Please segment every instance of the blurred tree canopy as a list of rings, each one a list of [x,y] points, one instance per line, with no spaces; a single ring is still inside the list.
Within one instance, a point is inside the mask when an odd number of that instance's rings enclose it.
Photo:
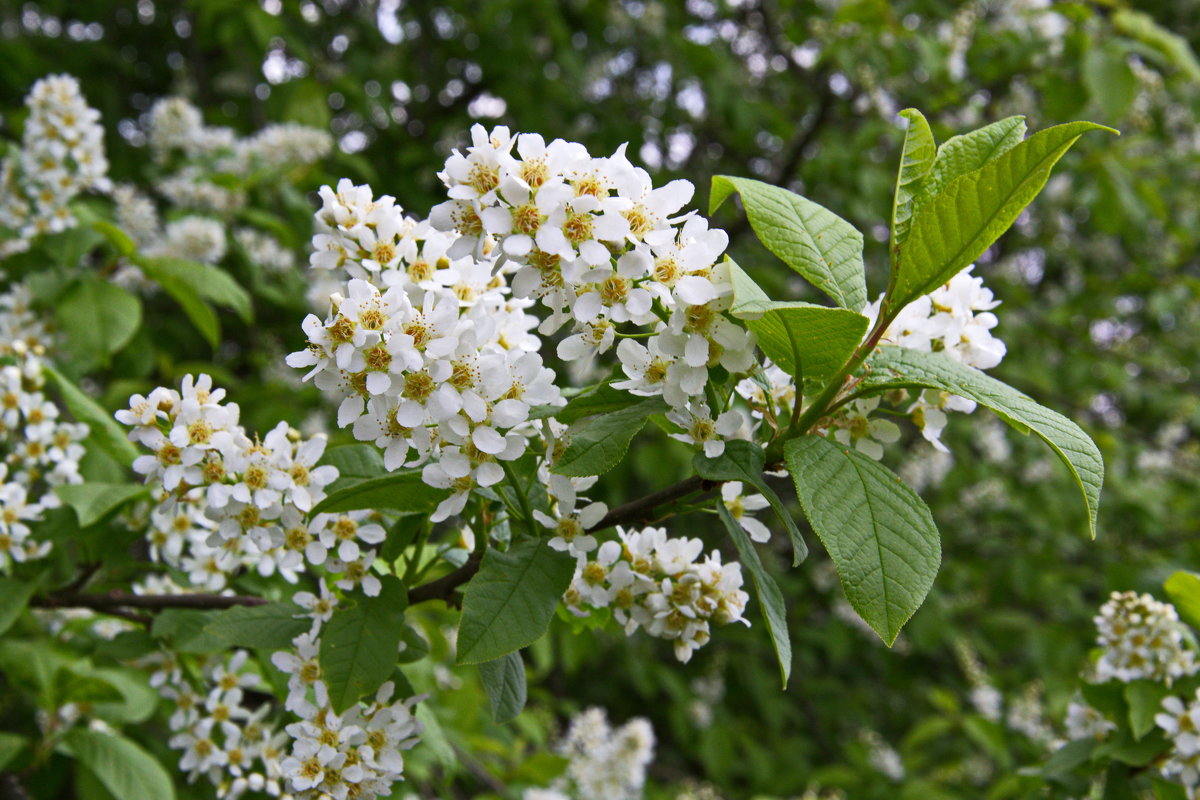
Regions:
[[[600,703],[614,719],[647,714],[660,735],[655,777],[711,784],[723,797],[792,796],[838,788],[857,798],[960,798],[1036,796],[1016,768],[1043,759],[1093,641],[1090,616],[1112,589],[1154,590],[1173,569],[1200,566],[1200,335],[1200,191],[1200,62],[1200,4],[1192,0],[1045,3],[1034,0],[663,1],[545,0],[322,2],[216,0],[0,3],[0,108],[16,110],[34,80],[55,71],[78,75],[89,103],[104,113],[113,178],[137,178],[148,167],[138,118],[157,98],[178,93],[203,109],[207,122],[249,133],[269,121],[292,120],[330,129],[338,151],[311,176],[310,192],[343,176],[369,184],[420,216],[443,194],[435,172],[476,122],[581,141],[598,154],[622,145],[661,182],[676,176],[693,180],[702,209],[712,174],[751,175],[810,196],[869,233],[866,256],[872,296],[886,282],[887,226],[902,128],[895,112],[914,105],[927,114],[939,139],[1010,114],[1028,115],[1031,130],[1083,116],[1121,129],[1120,139],[1083,141],[1042,196],[979,268],[1003,304],[998,312],[1009,355],[997,374],[1084,424],[1103,450],[1109,470],[1096,542],[1088,541],[1068,477],[1052,469],[1039,444],[986,424],[957,422],[946,438],[954,452],[984,457],[946,462],[917,440],[892,466],[920,484],[944,533],[946,557],[929,600],[892,651],[851,621],[825,555],[782,575],[796,654],[793,685],[780,696],[768,641],[758,632],[731,631],[683,670],[670,660],[660,642],[575,632],[564,621],[532,655],[532,704],[562,712]],[[445,702],[445,734],[488,764],[520,762],[519,744],[538,738],[533,721],[504,730],[480,717],[478,686]],[[688,474],[691,454],[648,445],[628,474],[606,476],[603,493],[615,500]],[[732,254],[781,295],[809,300],[758,244],[735,208],[717,215],[733,236]],[[249,417],[300,420],[304,405],[280,387],[240,391]],[[301,342],[295,309],[280,308],[240,334]],[[971,704],[981,665],[1003,697],[1003,711],[993,719]],[[224,352],[227,364],[247,388],[271,383],[257,363]],[[436,765],[462,787],[480,786],[476,768],[452,760]],[[903,769],[880,769],[879,740],[897,750]],[[0,131],[11,139],[21,113],[15,110]]]

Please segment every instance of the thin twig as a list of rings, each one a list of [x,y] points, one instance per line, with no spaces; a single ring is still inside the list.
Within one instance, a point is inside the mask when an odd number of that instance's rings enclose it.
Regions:
[[[589,530],[598,530],[613,526],[645,521],[653,518],[652,512],[659,506],[675,502],[697,491],[708,493],[717,487],[717,482],[707,481],[697,476],[693,476],[673,485],[630,502],[611,510],[594,526]]]

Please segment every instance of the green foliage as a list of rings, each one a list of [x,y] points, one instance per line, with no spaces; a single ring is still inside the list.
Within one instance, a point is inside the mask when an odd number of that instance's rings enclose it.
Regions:
[[[170,776],[157,760],[134,742],[119,735],[82,729],[67,732],[61,746],[99,779],[100,783],[114,796],[120,798],[144,797],[171,800],[176,796]]]
[[[931,388],[968,398],[991,410],[1021,432],[1032,431],[1050,446],[1071,472],[1082,493],[1088,515],[1089,532],[1095,537],[1100,492],[1104,476],[1103,460],[1097,447],[1077,424],[1057,413],[1041,406],[1027,396],[979,371],[964,366],[941,354],[920,352],[897,347],[883,346],[868,361],[871,371],[861,384],[863,390],[880,391],[891,388],[910,387]]]
[[[574,570],[574,561],[568,554],[551,549],[546,539],[525,539],[514,543],[507,551],[489,550],[484,554],[479,571],[464,591],[462,618],[459,624],[457,664],[479,664],[495,660],[529,645],[539,639],[545,633],[559,601],[570,583]]]
[[[1179,571],[1173,574],[1168,578],[1163,587],[1171,602],[1175,607],[1181,619],[1194,628],[1200,629],[1200,575],[1190,572]]]
[[[572,476],[586,476],[601,475],[618,465],[628,450],[630,443],[651,416],[668,410],[666,404],[659,398],[650,398],[641,400],[632,406],[599,416],[593,416],[572,425],[566,434],[567,446],[551,467],[552,471],[558,474]]]
[[[340,604],[322,630],[319,658],[322,680],[327,684],[331,706],[340,713],[363,697],[376,691],[392,674],[397,662],[397,651],[401,640],[404,612],[407,604],[405,587],[396,577],[386,576],[382,579],[382,590],[377,597],[357,597]]]
[[[757,180],[716,175],[712,180],[709,214],[716,211],[730,194],[738,192],[751,225],[765,247],[844,308],[854,311],[860,310],[866,303],[866,290],[863,268],[863,235],[842,218],[802,196]]]
[[[55,493],[64,503],[75,511],[80,528],[87,528],[99,522],[134,500],[146,497],[148,493],[144,486],[129,484],[90,483],[64,485],[56,488]]]
[[[340,485],[325,498],[314,510],[318,513],[332,513],[363,509],[387,509],[405,512],[429,512],[449,493],[429,486],[421,481],[421,470],[403,470],[377,477],[351,481],[344,480],[345,476],[339,479]]]
[[[895,293],[888,308],[895,311],[936,288],[978,259],[1013,222],[1044,186],[1053,167],[1082,134],[1091,130],[1113,130],[1091,122],[1076,122],[1047,129],[991,158],[981,166],[961,174],[957,166],[948,167],[954,176],[928,200],[918,205],[904,249],[896,258],[894,277]],[[988,156],[995,150],[987,149]]]
[[[205,625],[204,632],[221,640],[232,646],[268,650],[288,649],[296,636],[311,628],[311,621],[303,615],[303,610],[290,601],[244,606],[235,606],[216,615]]]
[[[494,660],[479,663],[480,676],[488,696],[493,720],[498,723],[504,723],[513,719],[522,711],[527,701],[527,690],[525,664],[518,650]]]
[[[769,300],[764,292],[733,261],[727,261],[734,290],[734,302],[730,312],[734,317],[745,320],[748,328],[757,336],[759,348],[775,363],[807,387],[820,388],[845,364],[860,343],[869,319],[855,312],[798,302],[778,302]]]
[[[72,348],[87,364],[106,364],[109,358],[128,343],[142,323],[142,305],[138,298],[118,286],[88,276],[79,279],[74,285],[66,290],[56,306],[57,319]]]
[[[836,566],[847,598],[862,618],[890,647],[901,629],[923,601],[937,573],[941,555],[940,537],[928,508],[917,494],[884,466],[865,456],[821,437],[807,436],[791,440],[785,447],[785,458],[806,516]]]
[[[792,648],[787,624],[786,603],[777,584],[764,567],[748,536],[723,504],[718,503],[717,511],[737,551],[740,561],[749,573],[755,587],[762,614],[772,641],[779,664],[783,689],[786,689],[792,667]]]

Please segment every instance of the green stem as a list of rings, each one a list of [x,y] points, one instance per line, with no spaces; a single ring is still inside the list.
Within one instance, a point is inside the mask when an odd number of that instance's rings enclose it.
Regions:
[[[524,517],[528,531],[534,538],[540,537],[529,501],[524,491],[512,470],[506,462],[497,460],[505,473],[507,481],[512,487],[517,497],[519,506]]]

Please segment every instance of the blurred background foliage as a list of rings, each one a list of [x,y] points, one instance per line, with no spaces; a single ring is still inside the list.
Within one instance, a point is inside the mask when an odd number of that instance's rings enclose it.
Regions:
[[[432,691],[443,739],[411,753],[411,788],[431,797],[478,796],[518,783],[565,715],[591,704],[605,705],[614,722],[645,714],[660,736],[650,796],[676,796],[682,783],[696,786],[691,796],[909,798],[1061,796],[1019,770],[1045,758],[1094,638],[1090,616],[1111,590],[1155,590],[1173,569],[1200,566],[1199,376],[1200,67],[1191,51],[1200,36],[1200,3],[1190,0],[1054,3],[1025,0],[672,1],[506,0],[471,1],[99,0],[23,3],[0,2],[0,109],[17,110],[33,81],[50,72],[71,72],[104,118],[113,178],[145,181],[151,169],[138,117],[160,96],[182,94],[203,109],[207,122],[250,133],[268,122],[291,120],[328,128],[339,142],[334,155],[298,182],[311,196],[281,190],[272,208],[289,245],[304,251],[315,188],[347,175],[421,215],[442,196],[435,172],[476,121],[581,141],[598,154],[624,143],[659,183],[679,176],[694,180],[701,209],[712,174],[748,175],[787,186],[834,210],[866,232],[869,285],[880,292],[886,280],[886,234],[902,130],[895,112],[912,105],[926,112],[939,139],[1010,114],[1026,114],[1032,130],[1083,117],[1122,129],[1120,139],[1088,138],[1064,161],[1047,191],[977,269],[1002,302],[998,332],[1009,348],[997,376],[1082,423],[1102,447],[1109,469],[1096,542],[1089,542],[1071,483],[1043,448],[979,413],[952,421],[947,460],[918,439],[884,457],[922,490],[944,535],[943,567],[929,599],[891,651],[853,618],[822,550],[791,571],[783,536],[773,566],[788,600],[796,662],[791,687],[781,695],[769,642],[761,629],[723,629],[688,666],[676,665],[664,643],[604,630],[578,632],[563,620],[530,654],[531,707],[510,727],[492,725],[473,669],[434,667],[410,680]],[[259,282],[254,325],[225,320],[226,341],[215,355],[166,306],[146,309],[152,332],[174,342],[98,377],[113,409],[134,389],[168,382],[208,360],[259,431],[275,420],[332,426],[332,412],[282,374],[281,355],[301,345],[302,294]],[[605,476],[601,492],[613,505],[688,474],[691,452],[650,430],[636,442],[626,470]],[[735,208],[717,217],[732,233],[731,254],[779,298],[814,300],[756,242]],[[675,522],[717,546],[723,535],[707,517]],[[0,138],[19,132],[20,112],[4,118]],[[451,622],[430,611],[429,629]],[[253,284],[252,264],[233,268]]]

